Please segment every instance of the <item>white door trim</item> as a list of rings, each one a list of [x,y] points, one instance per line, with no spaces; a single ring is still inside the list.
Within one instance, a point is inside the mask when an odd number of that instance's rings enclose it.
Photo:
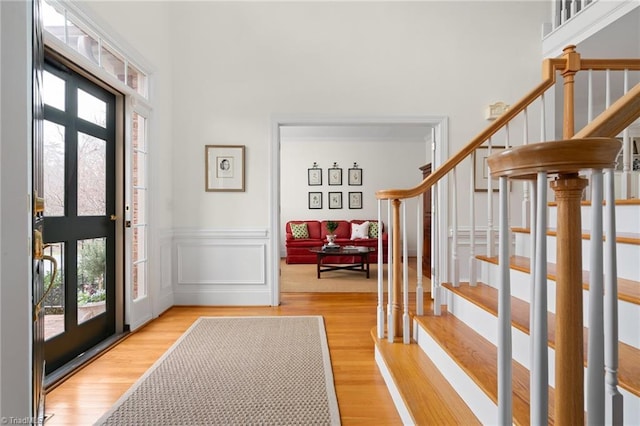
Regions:
[[[391,125],[414,124],[430,125],[435,129],[436,137],[436,145],[435,154],[432,160],[434,170],[445,162],[448,157],[448,118],[443,116],[344,116],[304,115],[284,115],[272,117],[271,135],[270,202],[271,269],[270,274],[272,307],[280,304],[280,271],[279,264],[280,220],[280,127],[289,126],[376,125]],[[446,180],[444,185],[438,185],[439,206],[440,214],[436,215],[436,226],[442,230],[448,229],[448,195]],[[439,275],[442,279],[447,277],[447,256],[441,256],[439,263]],[[444,253],[448,252],[448,240],[446,232],[439,232],[439,246]]]

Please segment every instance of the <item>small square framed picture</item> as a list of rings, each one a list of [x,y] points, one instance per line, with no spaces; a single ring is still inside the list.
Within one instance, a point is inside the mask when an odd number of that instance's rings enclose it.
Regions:
[[[342,168],[329,168],[328,171],[328,184],[331,185],[342,185]]]
[[[322,209],[322,192],[309,192],[308,195],[308,203],[309,209]]]
[[[348,171],[348,184],[352,186],[361,186],[362,184],[362,169],[360,168],[349,168]]]
[[[362,209],[362,192],[350,192],[348,193],[349,199],[349,209]]]
[[[245,173],[245,145],[205,145],[205,189],[207,192],[224,191],[234,191],[245,192],[245,187],[244,179]]]
[[[328,193],[329,199],[329,209],[342,209],[342,192],[330,192]]]
[[[317,167],[313,167],[308,169],[308,185],[311,186],[318,186],[322,185],[322,169]]]

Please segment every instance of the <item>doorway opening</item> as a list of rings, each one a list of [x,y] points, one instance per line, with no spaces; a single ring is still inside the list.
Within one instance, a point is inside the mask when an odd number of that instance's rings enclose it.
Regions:
[[[340,216],[344,219],[358,218],[373,219],[377,217],[377,202],[374,195],[376,190],[392,187],[396,187],[397,177],[390,173],[398,160],[376,149],[386,144],[392,153],[395,148],[400,159],[409,158],[407,153],[402,158],[402,142],[419,142],[421,151],[416,159],[410,160],[417,163],[412,171],[415,176],[406,187],[414,186],[422,179],[419,167],[430,162],[435,167],[443,163],[447,156],[447,117],[432,117],[428,117],[318,118],[287,117],[274,119],[272,131],[272,198],[276,208],[272,209],[273,246],[272,281],[272,305],[280,304],[281,280],[280,260],[285,255],[284,240],[284,227],[287,220],[297,220],[311,218],[320,220]],[[323,188],[307,187],[306,169],[316,162],[326,176],[328,168],[339,161],[338,166],[346,171],[355,161],[363,170],[363,184],[370,182],[369,186],[351,187],[345,179],[342,186],[328,186],[328,176],[323,177]],[[307,205],[307,192],[323,192],[323,197],[327,198],[329,192],[342,194],[345,201],[339,210],[329,209],[328,200],[323,203],[323,210],[310,210]],[[359,192],[363,188],[363,210],[350,209],[348,203],[350,192],[355,189]],[[394,162],[386,166],[379,163],[382,159]],[[439,196],[446,197],[446,191],[437,191]],[[283,153],[298,160],[283,158]],[[298,170],[290,170],[294,161]],[[446,223],[446,213],[439,219]],[[319,164],[317,159],[322,159],[323,164]],[[350,151],[349,155],[338,155]],[[298,145],[293,150],[288,147]]]

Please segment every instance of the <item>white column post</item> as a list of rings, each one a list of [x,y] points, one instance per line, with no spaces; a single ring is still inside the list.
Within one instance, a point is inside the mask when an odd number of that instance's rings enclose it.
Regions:
[[[588,339],[587,391],[587,424],[604,424],[604,349],[603,308],[603,260],[602,243],[603,239],[602,218],[602,204],[603,200],[602,189],[602,170],[591,169],[591,210],[590,265]]]
[[[423,305],[424,288],[423,285],[423,274],[422,263],[424,239],[423,207],[424,199],[424,194],[421,194],[417,199],[417,250],[416,259],[417,265],[416,300],[416,314],[420,316],[424,314]]]
[[[459,270],[458,247],[458,218],[457,195],[457,178],[456,167],[454,167],[452,171],[452,210],[451,214],[452,218],[452,248],[451,252],[452,278],[452,285],[457,288],[460,284],[459,279]]]
[[[408,265],[408,246],[406,212],[406,208],[407,202],[402,204],[402,225],[403,233],[402,231],[403,249],[403,326],[403,344],[410,344],[410,327],[409,304],[409,288]]]
[[[500,176],[499,183],[500,194],[499,209],[499,258],[500,276],[498,308],[498,319],[499,323],[498,338],[498,424],[505,425],[513,423],[512,408],[512,346],[511,323],[510,260],[509,258],[510,252],[508,213],[508,179]]]
[[[623,398],[618,389],[618,379],[617,375],[619,362],[618,355],[618,299],[617,276],[617,257],[615,236],[616,236],[614,174],[614,169],[606,169],[604,177],[606,202],[604,215],[605,221],[604,279],[604,297],[605,363],[605,425],[623,425]]]
[[[384,338],[384,325],[385,321],[384,312],[384,290],[383,267],[383,254],[382,229],[379,225],[382,223],[381,210],[382,200],[377,200],[377,215],[379,227],[379,236],[377,244],[377,248],[378,252],[377,259],[378,264],[377,273],[378,297],[377,312],[377,335],[379,339]]]
[[[477,272],[476,251],[475,234],[476,230],[475,217],[475,173],[471,172],[470,175],[470,185],[469,189],[470,207],[469,211],[470,213],[470,234],[469,271],[469,285],[473,287],[477,285]],[[476,156],[475,150],[473,155],[469,157],[471,161],[469,170],[474,170],[474,164]]]
[[[547,244],[546,240],[547,220],[547,172],[538,172],[537,177],[537,195],[535,219],[535,233],[530,234],[535,242],[532,246],[535,250],[535,257],[532,252],[531,258],[536,260],[531,269],[535,278],[533,284],[533,296],[530,309],[532,317],[530,334],[532,350],[531,367],[530,416],[532,425],[547,424],[548,414],[548,335],[547,312]]]

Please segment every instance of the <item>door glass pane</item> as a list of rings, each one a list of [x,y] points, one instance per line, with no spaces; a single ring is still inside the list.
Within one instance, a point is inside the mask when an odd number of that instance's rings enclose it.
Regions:
[[[106,311],[106,238],[93,239],[81,240],[77,242],[77,273],[78,277],[77,288],[77,295],[78,325]]]
[[[78,155],[77,162],[78,168],[77,173],[78,177],[77,188],[77,212],[78,216],[99,216],[106,215],[106,203],[105,199],[106,177],[106,141],[80,132],[78,132]]]
[[[43,102],[47,105],[51,106],[61,111],[65,111],[65,81],[51,73],[44,70],[43,77]]]
[[[55,243],[49,245],[45,250],[45,255],[53,257],[57,263],[57,270],[54,277],[54,263],[49,260],[43,261],[44,273],[44,283],[46,294],[42,305],[45,313],[45,340],[49,339],[65,331],[64,317],[65,307],[64,291],[65,287],[64,254],[64,243]],[[50,289],[48,285],[52,285]]]
[[[133,243],[132,241],[133,249],[133,261],[135,262],[146,259],[146,245],[145,226],[134,226],[133,231]]]
[[[64,216],[65,212],[65,127],[45,120],[43,124],[44,136],[43,146],[44,150],[43,155],[43,169],[44,187],[45,209],[44,214],[47,216]]]
[[[104,42],[101,51],[101,66],[109,73],[114,76],[119,80],[123,82],[125,81],[125,69],[124,60],[112,50],[105,47]]]
[[[134,264],[133,269],[133,299],[136,300],[143,297],[147,295],[146,282],[146,268],[147,262],[141,262],[143,263]]]
[[[105,102],[86,92],[80,89],[77,90],[78,102],[78,117],[100,126],[106,129],[106,102]]]
[[[146,172],[145,168],[146,162],[146,154],[138,151],[134,153],[133,160],[133,168],[134,166],[133,175],[133,183],[135,187],[146,187]]]
[[[52,5],[47,2],[43,2],[41,5],[42,9],[43,25],[46,30],[60,40],[64,41],[65,35],[65,18],[63,9],[58,5]],[[56,10],[57,7],[60,11]]]
[[[145,224],[146,218],[146,190],[134,189],[133,194],[133,217],[132,217],[134,225]]]

